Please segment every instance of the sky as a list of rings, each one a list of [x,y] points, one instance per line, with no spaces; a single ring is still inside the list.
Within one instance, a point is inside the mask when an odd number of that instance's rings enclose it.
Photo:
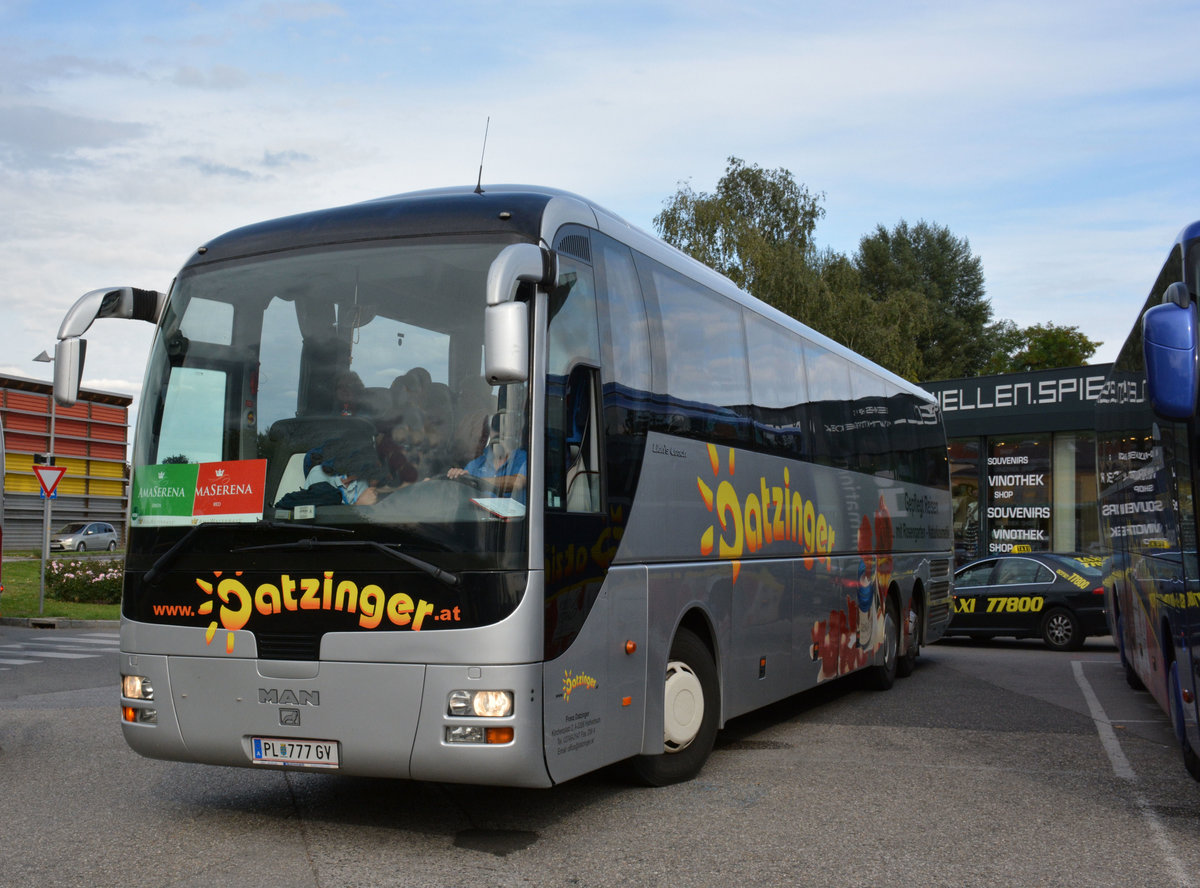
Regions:
[[[947,227],[981,258],[994,320],[1072,325],[1102,345],[1092,361],[1112,361],[1177,232],[1200,214],[1200,5],[1194,2],[877,2],[605,0],[449,0],[445,2],[179,2],[0,0],[0,371],[48,381],[51,366],[31,361],[43,348],[51,352],[63,314],[87,290],[122,284],[164,291],[193,249],[225,231],[251,222],[418,189],[475,183],[487,129],[483,181],[548,185],[582,194],[646,230],[681,183],[711,192],[733,156],[767,169],[785,169],[823,202],[816,243],[850,255],[876,227],[923,220]],[[89,334],[84,386],[138,397],[152,330],[147,323],[99,320]]]

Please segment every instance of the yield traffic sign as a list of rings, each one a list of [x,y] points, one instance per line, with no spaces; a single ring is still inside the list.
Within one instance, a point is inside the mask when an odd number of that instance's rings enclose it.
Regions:
[[[66,473],[66,467],[50,466],[34,466],[33,470],[41,487],[43,496],[54,497],[56,488],[61,479]]]

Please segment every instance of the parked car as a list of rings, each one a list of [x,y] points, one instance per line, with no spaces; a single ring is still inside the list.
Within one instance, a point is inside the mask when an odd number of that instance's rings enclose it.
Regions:
[[[81,551],[94,550],[115,550],[117,546],[117,533],[112,524],[101,522],[73,522],[64,526],[50,538],[50,549],[62,551],[69,550]]]
[[[1056,650],[1075,650],[1081,647],[1086,637],[1108,635],[1104,606],[1105,602],[1101,570],[1078,555],[1047,553],[1027,553],[985,557],[966,564],[955,572],[955,611],[946,634],[988,638],[996,636],[1041,637],[1047,646]]]

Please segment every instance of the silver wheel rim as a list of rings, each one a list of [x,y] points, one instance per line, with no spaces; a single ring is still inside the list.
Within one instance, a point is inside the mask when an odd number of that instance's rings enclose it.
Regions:
[[[691,744],[699,733],[704,713],[704,697],[702,685],[697,675],[685,662],[672,661],[668,663],[665,687],[664,710],[664,748],[667,753],[679,752]]]
[[[1059,613],[1050,617],[1047,623],[1047,635],[1053,644],[1060,645],[1067,644],[1071,634],[1069,619]]]

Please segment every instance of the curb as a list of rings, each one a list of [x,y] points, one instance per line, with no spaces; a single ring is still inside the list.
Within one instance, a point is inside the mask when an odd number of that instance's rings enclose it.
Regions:
[[[54,617],[22,617],[18,618],[0,618],[0,625],[42,629],[91,629],[118,630],[120,625],[119,620],[82,620]]]

